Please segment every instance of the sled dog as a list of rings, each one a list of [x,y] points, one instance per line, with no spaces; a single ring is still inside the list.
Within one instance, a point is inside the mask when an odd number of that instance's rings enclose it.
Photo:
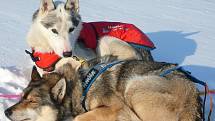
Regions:
[[[88,70],[87,66],[82,66],[78,61],[74,60],[72,64],[67,63],[60,69],[62,73],[60,74],[56,72],[46,74],[41,78],[35,67],[32,72],[32,79],[28,87],[24,90],[24,94],[20,102],[9,108],[5,112],[8,118],[14,121],[61,121],[68,117],[70,121],[201,121],[201,101],[197,90],[192,82],[180,71],[175,71],[167,76],[163,77],[157,76],[165,70],[177,66],[173,64],[157,62],[148,62],[137,60],[131,60],[116,64],[98,77],[92,85],[87,94],[85,105],[88,112],[86,112],[80,102],[83,92],[82,81],[82,77]]]
[[[79,0],[69,0],[65,3],[59,2],[53,2],[53,0],[41,0],[40,6],[38,10],[34,13],[32,22],[33,21],[27,36],[27,42],[34,52],[49,53],[53,52],[61,57],[74,55],[81,58],[85,60],[89,60],[93,58],[107,55],[111,55],[115,56],[120,60],[149,58],[152,59],[150,51],[142,49],[137,50],[133,47],[127,43],[117,38],[109,36],[105,36],[101,38],[97,41],[97,48],[94,50],[85,47],[83,43],[78,40],[83,23],[79,14]],[[58,60],[56,58],[56,63]]]

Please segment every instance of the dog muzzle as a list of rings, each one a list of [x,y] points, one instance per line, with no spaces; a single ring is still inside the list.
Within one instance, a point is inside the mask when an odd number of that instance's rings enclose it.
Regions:
[[[72,57],[72,51],[68,51],[70,52],[63,52],[63,56],[66,57]]]

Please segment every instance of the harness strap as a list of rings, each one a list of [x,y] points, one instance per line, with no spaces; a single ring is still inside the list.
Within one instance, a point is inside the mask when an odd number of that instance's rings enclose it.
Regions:
[[[132,43],[128,42],[127,43],[135,48],[140,48],[144,49],[148,51],[151,51],[157,48],[153,47],[155,48],[153,48],[142,45]]]
[[[33,52],[31,52],[27,50],[24,51],[28,54],[29,54],[33,62],[35,62],[39,61],[39,58],[38,57],[34,57],[33,53],[34,55],[34,50],[31,51]]]
[[[205,87],[205,91],[203,105],[203,114],[202,112],[203,121],[205,121],[205,117],[204,113],[205,115],[205,110],[206,100],[207,94],[209,95],[210,99],[210,110],[208,116],[208,121],[210,121],[210,119],[213,109],[212,111],[213,107],[213,101],[212,96],[209,90],[207,83],[200,80],[193,76],[192,76],[190,72],[185,70],[186,69],[182,69],[184,68],[180,66],[176,67],[175,67],[171,69],[167,70],[166,70],[159,75],[162,77],[164,77],[169,74],[176,70],[177,70],[185,74],[189,79],[195,83],[197,83],[204,86]]]
[[[177,66],[176,67],[166,70],[159,75],[162,77],[164,77],[169,74],[176,70],[177,70],[181,67]]]
[[[81,104],[83,108],[86,112],[88,111],[86,107],[86,102],[87,94],[90,88],[97,78],[108,69],[112,67],[117,64],[124,62],[122,61],[115,61],[117,62],[113,62],[109,64],[103,64],[105,63],[98,64],[90,69],[91,70],[87,73],[86,77],[82,80],[83,93],[81,99]]]

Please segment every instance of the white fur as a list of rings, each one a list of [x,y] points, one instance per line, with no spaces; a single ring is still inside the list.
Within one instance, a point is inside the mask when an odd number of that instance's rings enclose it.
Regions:
[[[150,85],[161,85],[161,87],[164,83],[162,82],[167,81],[163,78],[158,76],[152,75],[143,75],[145,76],[135,75],[137,76],[132,76],[128,81],[125,91],[125,94],[129,92],[128,91],[131,87],[132,86],[136,84],[139,84],[137,85],[141,84],[149,86]]]
[[[45,106],[41,108],[41,113],[40,114],[35,121],[55,121],[57,119],[57,115],[58,113],[52,109],[52,108],[48,106]]]
[[[29,31],[27,35],[27,41],[30,46],[31,47],[35,49],[35,51],[44,52],[49,52],[53,51],[53,50],[49,43],[48,42],[50,41],[47,41],[48,39],[47,35],[49,35],[48,29],[47,31],[38,21],[35,21],[31,26]]]
[[[56,118],[57,120],[57,113],[58,113],[57,111],[52,109],[51,107],[47,106],[43,106],[39,109],[33,109],[27,108],[22,110],[14,111],[12,115],[11,114],[11,119],[15,121],[20,121],[26,119],[31,119],[28,121],[55,121]]]
[[[135,59],[141,59],[141,58],[138,53],[134,50],[134,48],[130,46],[127,42],[123,41],[122,40],[115,37],[109,36],[105,36],[98,40],[97,50],[96,48],[97,52],[97,54],[100,56],[110,55],[118,57],[118,60]]]

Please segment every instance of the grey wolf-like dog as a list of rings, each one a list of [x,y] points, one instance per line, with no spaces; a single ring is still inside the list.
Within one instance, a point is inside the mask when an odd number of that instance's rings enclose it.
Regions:
[[[76,60],[70,60],[71,63],[66,64],[60,68],[61,74],[54,72],[41,77],[34,67],[32,74],[32,79],[28,87],[24,91],[24,95],[18,104],[16,104],[5,111],[5,114],[13,121],[61,121],[65,118],[69,118],[69,120],[80,121],[201,121],[201,100],[197,89],[196,88],[194,83],[190,80],[180,71],[175,71],[165,77],[157,76],[165,70],[175,67],[176,65],[167,63],[155,62],[148,62],[136,60],[128,60],[114,66],[99,76],[93,84],[87,95],[86,104],[87,111],[86,113],[79,102],[83,92],[82,81],[83,75],[90,69],[86,66],[82,65]]]

